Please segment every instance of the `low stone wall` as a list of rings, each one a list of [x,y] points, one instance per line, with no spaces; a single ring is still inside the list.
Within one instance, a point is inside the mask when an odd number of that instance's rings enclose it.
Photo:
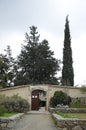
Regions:
[[[16,126],[16,122],[20,119],[21,119],[24,114],[23,113],[19,113],[21,114],[18,114],[14,116],[6,118],[0,118],[0,130],[14,130],[15,124]]]
[[[86,108],[49,108],[49,110],[51,113],[55,112],[59,111],[57,112],[70,113],[86,113]]]
[[[63,118],[60,116],[56,114],[52,114],[55,119],[57,120],[57,124],[58,130],[86,130],[86,120],[74,119],[75,118],[71,119],[67,118]]]

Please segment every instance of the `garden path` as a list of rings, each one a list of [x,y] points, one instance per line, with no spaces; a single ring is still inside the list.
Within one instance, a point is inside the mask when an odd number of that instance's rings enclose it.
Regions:
[[[38,112],[40,113],[38,113],[32,112],[34,113],[30,113],[24,116],[23,118],[18,121],[14,129],[15,130],[57,130],[57,129],[51,117],[50,113],[47,112],[46,114],[46,112],[42,113]]]

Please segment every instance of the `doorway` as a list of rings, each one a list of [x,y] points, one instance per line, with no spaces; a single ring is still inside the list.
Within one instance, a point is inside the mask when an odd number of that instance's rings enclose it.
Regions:
[[[46,92],[42,90],[34,90],[33,92],[32,90],[31,101],[32,101],[31,104],[31,110],[40,110],[42,107],[42,109],[46,109]]]

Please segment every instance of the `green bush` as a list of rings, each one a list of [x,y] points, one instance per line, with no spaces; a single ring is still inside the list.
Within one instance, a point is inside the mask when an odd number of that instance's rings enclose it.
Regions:
[[[4,95],[0,95],[0,106],[2,103],[6,98],[6,96]]]
[[[83,86],[80,88],[81,92],[86,92],[86,86]]]
[[[9,112],[15,112],[24,113],[28,111],[29,111],[29,102],[28,104],[27,100],[24,99],[18,96],[19,95],[15,95],[11,97],[9,97],[2,102],[4,103],[2,103],[8,111]]]
[[[0,105],[0,116],[2,116],[6,111],[7,113],[7,109],[2,105]]]
[[[82,104],[80,99],[76,98],[76,100],[71,104],[71,108],[86,108],[86,105]]]
[[[50,106],[52,107],[56,107],[57,105],[58,104],[69,105],[71,101],[71,97],[69,96],[67,96],[67,94],[61,91],[57,91],[53,94],[55,95],[50,99]]]

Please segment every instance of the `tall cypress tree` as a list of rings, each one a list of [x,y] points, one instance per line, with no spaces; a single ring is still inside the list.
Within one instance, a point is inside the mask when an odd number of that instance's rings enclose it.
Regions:
[[[71,41],[70,33],[69,24],[68,17],[67,15],[66,20],[64,34],[64,41],[63,56],[63,62],[62,77],[62,85],[65,86],[73,86],[74,84],[74,78],[73,65],[72,66],[73,63],[72,56]]]

